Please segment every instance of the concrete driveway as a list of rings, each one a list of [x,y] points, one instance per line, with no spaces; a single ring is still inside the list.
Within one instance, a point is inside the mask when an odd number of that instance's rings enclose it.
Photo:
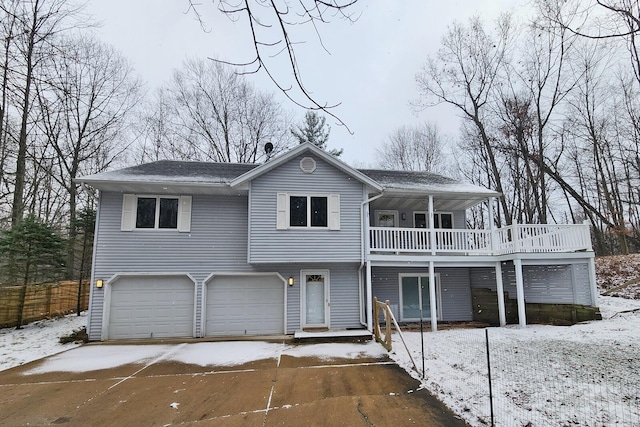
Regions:
[[[373,356],[365,351],[357,356],[341,357],[309,356],[319,344],[309,344],[299,347],[281,344],[276,357],[230,366],[226,363],[204,366],[192,353],[207,354],[224,359],[226,353],[246,353],[241,343],[228,343],[224,346],[205,346],[219,343],[113,346],[105,344],[87,345],[52,357],[0,372],[0,426],[50,425],[70,425],[162,426],[188,424],[214,426],[466,426],[464,422],[458,419],[427,391],[418,389],[419,383],[381,353]],[[349,345],[363,345],[370,349],[374,343]],[[99,369],[85,369],[83,365],[94,366]]]

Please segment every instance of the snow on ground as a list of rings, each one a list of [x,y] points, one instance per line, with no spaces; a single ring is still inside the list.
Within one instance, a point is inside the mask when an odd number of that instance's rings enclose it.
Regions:
[[[70,334],[74,331],[86,326],[87,320],[86,311],[79,316],[74,314],[61,318],[37,321],[26,325],[21,329],[7,328],[0,329],[0,371],[73,348],[78,347],[80,344],[59,344],[59,338]]]
[[[496,426],[525,425],[576,425],[587,426],[618,425],[623,426],[640,425],[640,361],[638,357],[640,333],[640,312],[620,313],[640,307],[640,301],[611,297],[601,297],[600,304],[604,320],[589,322],[568,327],[540,325],[530,325],[525,328],[514,326],[488,329]],[[489,389],[488,385],[485,329],[457,329],[424,333],[424,355],[425,375],[422,379],[422,366],[420,332],[403,333],[420,373],[414,371],[408,354],[396,332],[393,336],[393,350],[391,357],[457,413],[473,426],[483,426],[490,422]]]

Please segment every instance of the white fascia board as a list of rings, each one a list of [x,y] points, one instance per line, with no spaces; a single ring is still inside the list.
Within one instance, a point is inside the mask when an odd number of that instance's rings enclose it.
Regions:
[[[487,189],[482,191],[475,192],[463,191],[456,191],[437,189],[432,189],[426,188],[422,190],[414,189],[402,189],[394,187],[386,187],[384,190],[386,196],[422,196],[431,194],[436,195],[451,195],[466,197],[477,199],[485,199],[493,197],[501,197],[502,193]]]
[[[181,187],[210,188],[229,188],[229,185],[224,183],[217,183],[195,182],[174,180],[160,181],[130,180],[93,179],[79,178],[81,179],[74,179],[74,182],[82,183],[100,190],[104,190],[109,191],[121,186],[141,186],[145,185],[149,186],[166,187],[180,186]]]

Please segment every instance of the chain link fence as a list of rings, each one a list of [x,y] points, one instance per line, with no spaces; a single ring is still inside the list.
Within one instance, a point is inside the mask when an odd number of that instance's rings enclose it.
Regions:
[[[424,353],[425,371],[418,373],[426,387],[473,426],[601,426],[640,426],[640,343],[626,335],[617,338],[615,329],[605,339],[591,336],[588,330],[531,326],[526,331],[516,328],[456,329],[424,333],[424,351],[422,351],[419,332],[405,332],[404,336],[419,366]],[[394,352],[401,356],[400,340],[394,335]],[[567,339],[566,334],[572,334],[574,339]],[[560,336],[554,336],[554,331],[558,331]]]

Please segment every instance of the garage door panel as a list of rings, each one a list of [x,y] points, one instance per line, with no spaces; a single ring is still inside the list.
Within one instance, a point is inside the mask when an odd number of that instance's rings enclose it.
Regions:
[[[186,276],[146,276],[144,277],[124,277],[117,280],[111,287],[109,330],[109,339],[153,338],[193,337],[194,299],[194,283]]]
[[[206,334],[210,336],[235,335],[257,335],[280,334],[284,333],[284,285],[282,280],[275,276],[249,276],[215,277],[207,284],[206,325]]]

